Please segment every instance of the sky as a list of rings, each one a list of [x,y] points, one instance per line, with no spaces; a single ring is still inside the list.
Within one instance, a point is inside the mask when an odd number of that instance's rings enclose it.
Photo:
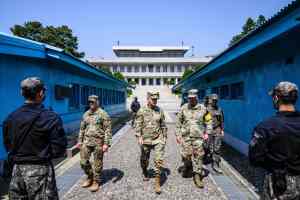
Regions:
[[[112,46],[117,44],[119,40],[121,45],[157,45],[161,46],[170,45],[172,46],[181,45],[182,40],[187,46],[194,46],[194,52],[195,56],[201,56],[217,54],[227,48],[232,36],[240,32],[243,25],[248,17],[257,18],[261,13],[268,18],[274,15],[282,8],[288,5],[293,0],[47,0],[0,0],[0,32],[10,33],[10,27],[16,24],[22,24],[26,21],[39,21],[44,25],[52,25],[56,26],[67,25],[71,28],[79,40],[79,51],[84,51],[86,54],[86,58],[93,57],[101,57],[108,58],[115,57],[112,51]],[[189,51],[186,56],[190,56],[193,52]]]

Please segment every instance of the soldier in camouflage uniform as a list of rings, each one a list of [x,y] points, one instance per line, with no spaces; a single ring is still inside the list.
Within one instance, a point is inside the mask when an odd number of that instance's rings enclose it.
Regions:
[[[144,106],[138,111],[135,124],[136,136],[141,147],[141,155],[140,162],[144,178],[143,179],[144,181],[148,181],[149,177],[147,169],[149,162],[150,154],[151,150],[154,150],[155,178],[155,191],[157,194],[161,194],[160,183],[160,178],[164,160],[165,147],[167,138],[167,128],[165,122],[165,116],[163,110],[157,106],[157,100],[159,97],[159,92],[148,92],[147,97],[148,102],[146,106]]]
[[[183,176],[190,170],[193,170],[194,174],[194,181],[196,186],[200,188],[204,188],[203,179],[203,159],[204,155],[203,142],[208,139],[208,135],[211,134],[212,128],[212,123],[211,116],[206,107],[202,104],[198,104],[197,96],[198,90],[192,88],[188,93],[188,103],[183,105],[177,115],[176,128],[176,137],[177,143],[181,145],[181,154],[184,165]]]
[[[98,95],[92,95],[88,98],[90,109],[84,113],[82,121],[81,121],[79,137],[77,146],[80,148],[80,163],[82,168],[87,176],[87,179],[83,182],[81,186],[86,189],[88,186],[90,191],[95,192],[99,190],[99,186],[100,178],[103,167],[103,157],[105,152],[107,151],[111,144],[112,133],[111,128],[111,120],[107,113],[99,107]],[[90,161],[91,153],[94,158],[93,167]]]
[[[3,123],[3,136],[5,148],[9,153],[9,157],[13,165],[13,170],[12,177],[9,188],[9,199],[14,200],[26,199],[35,200],[43,200],[58,199],[58,193],[56,184],[54,167],[51,160],[65,155],[67,142],[61,118],[53,111],[45,108],[42,103],[45,98],[46,90],[42,80],[37,77],[29,77],[21,82],[21,90],[26,102],[19,108],[8,116]]]
[[[211,94],[208,101],[208,105],[207,107],[212,116],[213,129],[212,133],[209,137],[209,147],[212,158],[212,169],[216,172],[221,174],[222,172],[221,167],[220,169],[221,155],[221,150],[222,140],[224,136],[224,115],[222,110],[218,105],[218,95],[216,94]]]
[[[299,149],[300,145],[300,113],[296,109],[295,105],[298,97],[298,88],[294,83],[288,82],[280,82],[275,88],[271,90],[269,94],[272,96],[274,108],[278,111],[275,116],[269,118],[258,124],[254,129],[252,138],[249,147],[249,157],[250,163],[254,166],[264,168],[267,172],[264,179],[263,191],[261,197],[262,200],[272,200],[276,199],[281,200],[296,200],[300,199],[300,153]]]

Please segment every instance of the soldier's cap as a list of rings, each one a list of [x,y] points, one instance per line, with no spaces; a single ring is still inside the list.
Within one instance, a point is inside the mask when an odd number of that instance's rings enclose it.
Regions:
[[[192,98],[197,97],[198,93],[198,90],[196,89],[192,89],[188,91],[188,98]]]
[[[98,96],[96,95],[90,95],[88,98],[88,102],[97,102],[98,100]]]
[[[147,93],[147,97],[153,99],[159,99],[159,92],[155,91],[148,91]]]
[[[271,90],[270,90],[268,94],[271,96],[272,96],[276,93],[274,92],[278,92],[281,94],[279,95],[285,96],[289,96],[290,92],[294,91],[298,92],[298,88],[296,84],[286,81],[282,81],[284,82],[280,82]]]
[[[218,100],[218,95],[216,94],[211,94],[210,97],[212,100]]]
[[[44,84],[42,80],[38,77],[27,77],[27,78],[21,81],[21,85],[20,85],[22,90],[26,90],[34,92],[38,92],[39,91],[44,90],[46,89]]]

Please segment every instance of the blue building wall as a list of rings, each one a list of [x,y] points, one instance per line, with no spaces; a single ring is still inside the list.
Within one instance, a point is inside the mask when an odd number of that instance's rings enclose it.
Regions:
[[[277,18],[271,20],[269,24],[260,32],[254,32],[234,46],[226,50],[201,70],[195,73],[186,80],[178,84],[174,89],[180,85],[183,93],[192,88],[198,88],[200,92],[199,97],[204,98],[203,94],[218,93],[221,98],[219,103],[225,114],[225,141],[241,152],[247,155],[249,142],[252,135],[252,131],[256,124],[268,117],[274,115],[275,111],[272,104],[272,98],[266,93],[280,81],[290,81],[296,83],[300,88],[300,26],[299,21],[295,20],[300,14],[299,2],[291,6],[295,10],[289,9],[285,9],[286,14],[281,19]],[[236,96],[237,88],[241,96]],[[300,100],[299,99],[297,105],[298,109],[300,105]]]
[[[111,115],[122,112],[126,110],[126,89],[127,85],[123,82],[115,80],[108,75],[100,75],[95,72],[86,70],[89,69],[93,70],[92,67],[76,59],[69,56],[70,63],[65,62],[57,59],[52,59],[48,57],[44,57],[41,52],[39,57],[25,56],[14,55],[9,52],[1,53],[1,36],[0,39],[0,97],[1,101],[0,108],[0,160],[5,159],[6,153],[3,146],[2,127],[2,123],[7,115],[18,107],[23,104],[24,100],[20,91],[20,82],[25,78],[31,76],[38,76],[44,81],[47,88],[46,99],[44,103],[46,107],[51,108],[61,116],[63,120],[65,129],[68,134],[78,130],[81,118],[85,108],[83,97],[87,102],[87,96],[91,94],[96,94],[102,96],[100,100],[105,110]],[[59,100],[55,98],[55,85],[70,87],[75,84],[79,86],[78,93],[70,98],[66,98]],[[71,100],[75,96],[79,103],[76,108],[70,106]],[[84,95],[80,94],[83,92],[83,87],[89,88],[89,92]],[[87,68],[80,68],[72,62],[77,62]],[[54,52],[59,55],[59,52]]]

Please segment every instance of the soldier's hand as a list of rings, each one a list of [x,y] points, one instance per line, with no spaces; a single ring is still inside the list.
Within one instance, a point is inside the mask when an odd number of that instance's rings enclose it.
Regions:
[[[224,130],[221,131],[221,136],[224,136]]]
[[[82,143],[77,143],[76,146],[76,148],[81,149],[82,145]]]
[[[204,140],[208,140],[209,137],[207,133],[206,132],[203,136],[203,138]]]
[[[176,139],[177,144],[181,144],[182,140],[181,142],[181,137],[179,136],[177,136]]]
[[[104,144],[102,148],[103,153],[104,152],[107,152],[109,147],[108,146],[107,144]]]
[[[141,137],[138,138],[138,143],[141,145],[143,145],[143,138]]]

